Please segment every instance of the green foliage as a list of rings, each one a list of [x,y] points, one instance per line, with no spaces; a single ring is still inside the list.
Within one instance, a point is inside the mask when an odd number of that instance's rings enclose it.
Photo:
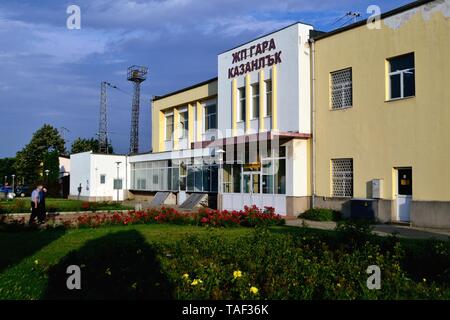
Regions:
[[[26,212],[30,211],[30,201],[29,201],[22,199],[16,199],[13,204],[12,209],[15,212]]]
[[[299,216],[299,218],[310,220],[319,221],[337,221],[341,219],[341,215],[340,212],[334,210],[322,208],[316,208],[312,209],[309,209]]]
[[[51,197],[46,199],[46,207],[48,212],[67,212],[90,211],[94,210],[97,211],[124,210],[131,208],[115,202],[104,202],[96,203],[88,202],[84,203],[83,201],[79,200],[75,200],[52,198]],[[17,198],[12,201],[2,201],[0,205],[0,213],[26,213],[30,211],[30,203],[28,199],[23,199]]]
[[[93,151],[94,153],[99,152],[99,143],[97,139],[92,138],[88,139],[79,137],[72,143],[71,150],[71,154],[85,152],[89,151]],[[111,145],[108,146],[108,151],[110,154],[113,153],[113,149]]]
[[[0,260],[0,299],[78,298],[87,299],[147,299],[151,298],[200,299],[426,299],[450,299],[450,284],[444,280],[450,269],[450,242],[430,240],[416,240],[374,237],[353,247],[342,241],[341,231],[328,231],[303,228],[203,228],[188,226],[152,224],[148,225],[123,226],[69,230],[47,230],[24,232],[0,232],[0,250],[5,258]],[[65,285],[67,265],[78,264],[82,269],[84,290],[67,290]],[[381,290],[369,290],[365,284],[369,275],[365,272],[370,265],[379,265],[381,273]],[[423,264],[423,269],[416,268],[415,264]],[[433,266],[437,260],[439,268]]]
[[[306,299],[445,299],[450,297],[450,288],[440,283],[411,280],[405,269],[401,269],[401,262],[404,257],[403,249],[399,243],[388,251],[383,251],[378,244],[370,242],[351,248],[341,244],[332,246],[320,237],[308,236],[299,237],[283,234],[275,234],[265,229],[256,228],[255,234],[226,241],[213,233],[207,238],[193,236],[164,249],[163,256],[170,255],[171,259],[163,258],[163,266],[169,273],[169,279],[176,283],[175,298],[180,299]],[[382,290],[369,290],[366,285],[368,275],[365,270],[371,265],[378,265],[382,271]],[[258,294],[253,294],[249,291],[252,286],[258,289]],[[242,276],[236,279],[234,275],[234,271],[240,271]]]
[[[26,184],[34,184],[43,182],[45,175],[45,170],[48,169],[52,172],[55,170],[51,160],[55,154],[60,155],[66,154],[65,143],[61,137],[57,129],[47,124],[46,124],[34,133],[31,140],[21,151],[17,152],[14,167],[19,177],[24,177]],[[50,165],[51,167],[44,167]],[[55,171],[58,172],[59,168]]]
[[[15,174],[16,176],[15,184],[17,185],[18,181],[17,177],[17,173],[14,167],[15,162],[15,158],[4,158],[0,159],[0,184],[4,184],[4,177],[8,175],[8,183],[12,186],[11,175]]]

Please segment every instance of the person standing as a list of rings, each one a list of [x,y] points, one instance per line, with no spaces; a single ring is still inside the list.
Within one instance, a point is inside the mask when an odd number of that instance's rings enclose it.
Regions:
[[[82,190],[82,186],[80,182],[78,189],[78,199],[79,201],[80,197]]]
[[[39,192],[41,191],[42,187],[40,184],[39,186],[37,186],[35,190],[32,191],[31,196],[31,215],[29,220],[29,224],[31,225],[39,214],[39,201],[40,197],[39,196]]]
[[[39,193],[38,216],[38,222],[42,224],[43,223],[45,223],[46,219],[46,208],[45,201],[47,190],[46,188],[42,188]]]

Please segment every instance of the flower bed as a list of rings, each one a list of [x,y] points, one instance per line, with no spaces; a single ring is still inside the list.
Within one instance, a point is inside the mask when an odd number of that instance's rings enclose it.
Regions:
[[[254,206],[250,207],[246,206],[240,211],[215,210],[204,208],[198,210],[197,212],[187,213],[180,212],[172,208],[166,208],[166,207],[150,209],[143,211],[130,211],[126,213],[116,213],[108,215],[92,214],[84,214],[78,217],[76,222],[76,226],[81,227],[97,227],[103,225],[122,225],[139,224],[162,223],[219,227],[245,226],[250,227],[263,225],[268,226],[285,224],[280,215],[274,213],[274,208],[266,206],[263,210]]]

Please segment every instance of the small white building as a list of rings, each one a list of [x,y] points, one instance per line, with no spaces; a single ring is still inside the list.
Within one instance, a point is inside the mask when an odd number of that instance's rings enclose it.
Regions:
[[[96,154],[91,151],[80,153],[70,155],[71,174],[70,183],[70,199],[78,199],[88,201],[121,201],[127,198],[126,194],[129,171],[129,167],[126,155],[116,155]]]

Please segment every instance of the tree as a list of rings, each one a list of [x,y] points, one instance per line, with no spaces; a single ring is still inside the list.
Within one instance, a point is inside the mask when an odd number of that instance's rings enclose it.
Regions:
[[[78,138],[72,143],[71,150],[71,154],[83,152],[91,151],[95,153],[99,152],[99,144],[98,140],[93,138],[89,139],[83,138]],[[111,145],[109,145],[108,150],[109,154],[113,153],[113,149]]]
[[[11,177],[14,173],[16,176],[16,186],[17,184],[17,174],[15,168],[14,169],[15,158],[2,158],[4,159],[0,159],[0,184],[4,184],[4,177],[7,176],[8,181],[11,186],[11,181],[12,177]]]
[[[35,184],[44,181],[45,170],[51,170],[52,174],[58,174],[59,168],[54,172],[56,167],[47,168],[45,166],[50,153],[53,157],[66,154],[65,142],[60,135],[57,129],[50,125],[45,124],[33,134],[31,141],[20,151],[16,155],[16,161],[14,166],[18,176],[23,177],[27,184]]]

